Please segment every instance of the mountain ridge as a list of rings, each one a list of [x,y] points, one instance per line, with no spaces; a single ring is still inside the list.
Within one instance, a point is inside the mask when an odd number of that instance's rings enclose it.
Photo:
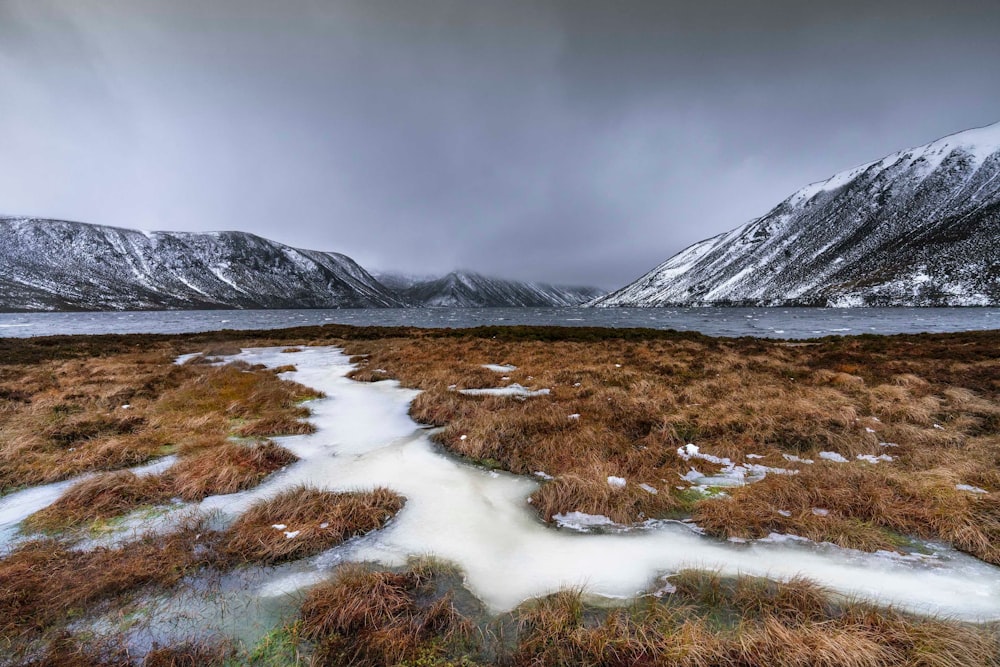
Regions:
[[[22,217],[0,218],[0,309],[13,311],[284,308],[401,307],[399,299],[350,258],[343,254],[294,248],[245,232],[150,232],[79,222]]]
[[[1000,258],[995,248],[1000,246],[1000,123],[953,134],[838,173],[829,178],[801,188],[764,215],[734,229],[689,246],[628,285],[588,304],[600,307],[690,306],[695,305],[805,306],[947,306],[1000,304]]]
[[[439,277],[420,277],[395,274],[376,274],[381,282],[394,285],[398,295],[412,305],[419,307],[555,307],[580,305],[605,292],[595,287],[568,286],[528,281],[518,281],[492,277],[468,270],[456,270]]]
[[[440,277],[381,273],[378,278],[342,253],[295,248],[246,232],[152,232],[80,222],[26,217],[0,217],[0,312],[124,310],[433,307],[559,306],[580,304],[602,293],[594,288],[562,287],[487,277],[471,271],[452,272]]]

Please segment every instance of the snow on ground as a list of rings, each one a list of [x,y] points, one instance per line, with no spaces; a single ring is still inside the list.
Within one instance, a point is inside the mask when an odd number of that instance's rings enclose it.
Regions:
[[[791,475],[798,474],[798,470],[793,470],[766,466],[758,464],[736,464],[727,457],[719,457],[701,452],[699,446],[690,443],[677,449],[677,454],[686,461],[697,459],[722,466],[722,470],[713,475],[703,475],[697,469],[693,468],[682,478],[700,487],[720,487],[739,486],[759,481],[765,478],[767,474],[782,474]],[[762,458],[758,455],[748,455],[748,458]]]

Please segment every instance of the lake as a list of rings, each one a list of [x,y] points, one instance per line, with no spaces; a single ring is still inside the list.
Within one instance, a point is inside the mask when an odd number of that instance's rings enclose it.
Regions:
[[[713,336],[751,336],[775,338],[806,338],[836,335],[915,333],[1000,329],[1000,308],[868,308],[846,309],[807,308],[624,308],[604,309],[576,308],[482,308],[257,310],[167,311],[43,313],[0,313],[0,337],[23,337],[63,334],[147,333],[178,333],[233,329],[271,329],[297,326],[331,324],[464,328],[488,325],[538,325],[611,327],[618,328],[641,327],[701,332]]]

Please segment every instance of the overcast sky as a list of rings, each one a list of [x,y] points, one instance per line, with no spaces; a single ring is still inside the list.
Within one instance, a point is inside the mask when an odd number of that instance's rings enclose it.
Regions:
[[[152,230],[245,230],[299,247],[346,252],[368,268],[432,274],[462,267],[507,277],[618,288],[689,244],[761,215],[801,186],[857,164],[963,129],[1000,121],[1000,2],[841,1],[733,2],[481,0],[0,0],[0,213],[53,217]]]

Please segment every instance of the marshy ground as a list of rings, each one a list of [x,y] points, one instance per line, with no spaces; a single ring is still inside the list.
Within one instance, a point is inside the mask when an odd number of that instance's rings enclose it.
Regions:
[[[784,584],[684,571],[630,606],[611,610],[588,606],[577,590],[534,601],[492,619],[460,590],[461,575],[442,563],[419,562],[395,572],[349,565],[309,591],[297,620],[277,628],[255,647],[199,640],[135,654],[110,631],[101,636],[75,634],[75,619],[122,606],[146,591],[176,587],[189,574],[299,559],[382,525],[406,500],[387,490],[345,495],[299,487],[250,509],[223,531],[198,521],[118,546],[74,548],[130,511],[251,488],[296,458],[268,437],[310,431],[308,401],[318,393],[248,364],[216,366],[203,362],[246,346],[336,344],[357,356],[357,381],[395,379],[423,391],[410,407],[414,420],[443,427],[435,437],[443,448],[479,465],[546,478],[530,501],[543,521],[578,512],[625,524],[656,518],[688,518],[716,537],[742,539],[791,534],[866,551],[918,549],[916,538],[940,540],[994,565],[1000,558],[1000,333],[845,338],[803,342],[718,339],[669,332],[528,328],[433,331],[326,327],[249,333],[0,340],[0,493],[92,473],[21,525],[25,536],[0,559],[0,650],[11,664],[393,664],[1000,665],[996,628],[922,618],[839,598],[804,580]],[[759,481],[741,486],[712,486],[723,461],[751,479],[760,465],[773,470]],[[550,390],[535,397],[465,395],[460,390],[513,386]],[[122,470],[171,454],[178,460],[162,473],[144,476]],[[310,531],[291,540],[269,526],[293,516]],[[178,354],[204,353],[178,366]]]

